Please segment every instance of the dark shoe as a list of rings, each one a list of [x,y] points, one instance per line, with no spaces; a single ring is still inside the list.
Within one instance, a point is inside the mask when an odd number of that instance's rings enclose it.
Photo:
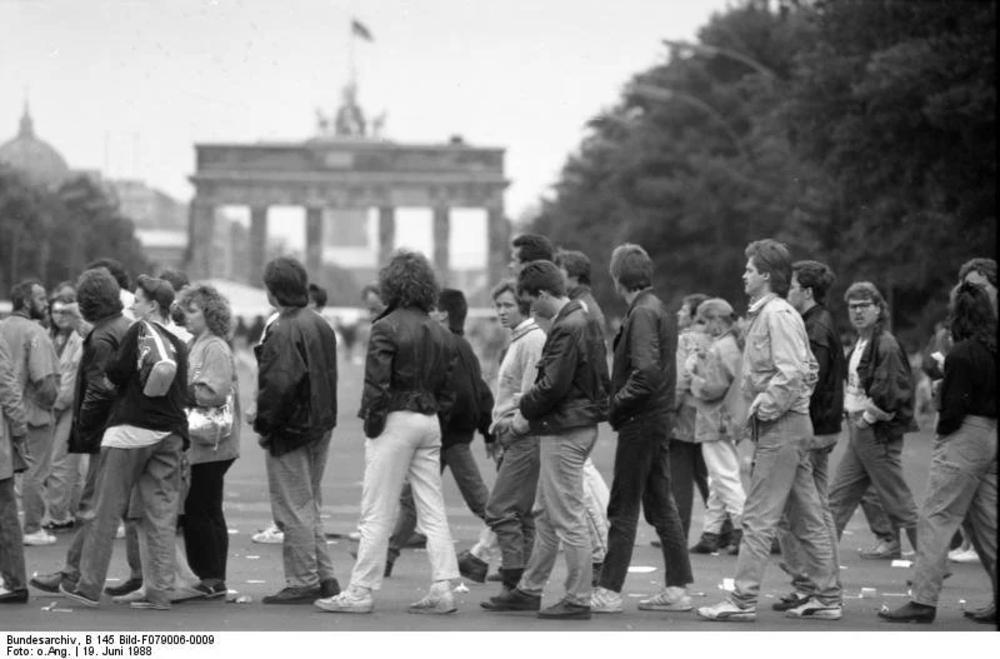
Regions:
[[[91,608],[95,608],[99,607],[100,603],[99,599],[92,599],[78,591],[75,585],[71,588],[66,588],[61,585],[59,591],[61,593],[69,599],[75,602]]]
[[[592,588],[598,587],[603,569],[603,563],[592,563]]]
[[[426,543],[427,539],[425,535],[415,532],[409,539],[404,546],[405,548],[418,549],[426,548]]]
[[[61,572],[54,573],[32,577],[29,581],[29,585],[47,593],[59,593],[61,584],[70,589],[74,587],[76,582],[68,578]]]
[[[720,546],[720,538],[718,534],[706,532],[702,534],[697,544],[693,546],[689,549],[689,553],[696,554],[711,554],[717,552]]]
[[[55,533],[63,532],[72,530],[75,526],[75,520],[70,520],[65,522],[49,522],[41,527],[46,530]]]
[[[879,617],[890,622],[901,623],[919,623],[928,624],[934,622],[936,615],[936,607],[922,605],[912,601],[893,611],[882,610],[877,613]]]
[[[515,590],[523,574],[523,568],[501,568],[500,573],[501,581],[505,590]]]
[[[273,595],[266,596],[261,600],[263,604],[311,604],[316,600],[322,598],[321,586],[314,586],[312,587],[287,587]]]
[[[110,596],[115,597],[126,595],[137,590],[143,586],[143,580],[141,579],[130,578],[125,582],[118,586],[104,588],[104,593]]]
[[[28,588],[23,588],[12,590],[7,590],[0,586],[0,604],[20,604],[27,603],[29,598]]]
[[[555,605],[539,612],[536,617],[543,619],[564,620],[590,620],[592,616],[590,606],[576,604],[564,599]]]
[[[458,567],[460,575],[477,583],[485,583],[488,570],[488,564],[472,554],[469,550],[461,552],[457,557]]]
[[[486,602],[480,603],[484,609],[492,611],[540,611],[541,596],[533,595],[524,592],[517,588],[512,590],[506,591]]]
[[[216,599],[226,597],[228,590],[225,583],[217,579],[215,580],[205,580],[195,586],[194,590],[198,591],[205,599]]]
[[[984,608],[968,611],[964,611],[963,615],[967,618],[975,622],[983,624],[991,624],[996,625],[998,621],[997,613],[995,603],[992,603]]]
[[[779,601],[772,605],[772,610],[782,612],[797,608],[805,604],[810,600],[810,596],[801,594],[797,592],[793,592],[788,595],[782,596]]]
[[[325,599],[339,595],[341,591],[338,580],[332,577],[321,580],[320,585],[321,597]]]
[[[860,551],[860,557],[864,559],[885,560],[899,559],[901,556],[901,544],[897,541],[888,542],[884,541],[880,541],[874,548]]]

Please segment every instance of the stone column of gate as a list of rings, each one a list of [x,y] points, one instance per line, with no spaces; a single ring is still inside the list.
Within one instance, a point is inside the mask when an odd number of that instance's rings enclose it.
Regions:
[[[255,287],[263,287],[262,277],[267,255],[268,206],[253,206],[251,212],[249,251],[249,271],[248,284]]]
[[[510,249],[509,245],[510,237],[510,226],[505,216],[503,204],[487,207],[487,270],[490,287],[494,286],[503,279],[509,276]]]
[[[189,244],[187,269],[191,280],[211,278],[213,274],[211,266],[213,251],[215,220],[215,206],[206,200],[196,197],[189,203],[189,215],[188,236]]]
[[[438,205],[433,210],[433,263],[439,274],[442,286],[448,286],[450,278],[450,252],[449,248],[450,226],[450,210],[448,206]]]
[[[306,267],[310,280],[315,281],[321,280],[320,274],[322,269],[323,237],[323,207],[307,207],[306,212],[306,235],[305,239]]]
[[[380,269],[388,263],[390,255],[395,245],[395,207],[387,206],[381,206],[378,211],[378,236],[379,240],[378,253],[378,262],[375,269]]]

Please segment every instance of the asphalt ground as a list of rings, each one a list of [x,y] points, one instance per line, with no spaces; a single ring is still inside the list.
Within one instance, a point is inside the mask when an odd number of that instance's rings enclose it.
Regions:
[[[961,610],[987,604],[990,598],[989,582],[981,565],[952,565],[954,575],[946,581],[934,625],[894,625],[880,621],[875,614],[881,606],[895,607],[907,602],[907,581],[913,570],[891,566],[889,561],[860,559],[859,551],[874,544],[859,510],[849,526],[839,547],[846,598],[844,619],[834,622],[787,619],[769,606],[789,589],[788,580],[773,556],[762,585],[757,623],[708,623],[689,613],[640,612],[636,608],[637,600],[661,590],[663,569],[660,551],[650,545],[656,533],[641,520],[631,570],[623,591],[627,611],[619,615],[595,615],[590,622],[554,622],[539,620],[531,614],[485,612],[478,604],[499,591],[499,584],[463,581],[456,594],[459,612],[449,616],[416,616],[405,613],[407,605],[423,596],[428,585],[429,566],[423,550],[406,550],[376,596],[376,611],[369,615],[328,614],[308,605],[263,605],[260,598],[283,588],[280,545],[255,545],[249,538],[270,523],[270,509],[262,451],[249,428],[244,429],[242,455],[227,474],[225,508],[230,533],[229,588],[251,602],[192,601],[176,604],[167,612],[136,611],[105,598],[100,609],[87,609],[62,598],[32,590],[29,604],[6,606],[0,611],[0,630],[101,631],[119,630],[216,631],[559,631],[563,632],[756,631],[892,632],[991,631],[991,627],[966,621]],[[346,587],[353,562],[346,534],[356,528],[363,473],[363,433],[356,415],[363,367],[343,360],[340,373],[339,414],[323,485],[325,527],[328,533],[344,535],[327,543],[341,585]],[[714,603],[724,596],[723,580],[734,576],[736,557],[691,555],[695,582],[691,588],[696,607]],[[468,512],[450,475],[443,476],[448,516],[458,550],[473,545],[482,524]],[[929,428],[907,437],[904,454],[906,476],[919,502],[922,496],[933,436]],[[27,574],[51,572],[61,567],[72,535],[61,534],[55,546],[26,548]],[[604,424],[592,458],[610,485],[615,437]],[[127,577],[123,539],[116,541],[109,576],[114,584]],[[560,594],[565,571],[559,559],[542,604],[554,603]],[[488,486],[494,481],[494,471],[478,438],[473,448]],[[701,505],[696,502],[690,538],[695,543],[700,529]],[[241,366],[244,401],[249,393],[250,372]],[[861,588],[875,588],[875,597],[861,599]],[[842,441],[830,462],[835,468],[844,447]]]

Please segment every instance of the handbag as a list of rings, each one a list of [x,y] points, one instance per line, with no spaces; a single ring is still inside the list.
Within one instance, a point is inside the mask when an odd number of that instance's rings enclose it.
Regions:
[[[196,407],[187,409],[187,414],[190,439],[195,442],[207,445],[213,445],[213,450],[217,450],[219,443],[232,434],[234,418],[233,411],[233,396],[231,393],[222,405],[211,407]]]

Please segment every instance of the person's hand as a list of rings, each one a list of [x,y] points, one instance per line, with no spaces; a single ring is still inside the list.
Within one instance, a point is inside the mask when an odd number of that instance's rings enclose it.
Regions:
[[[495,462],[498,462],[503,452],[503,448],[498,439],[492,442],[486,443],[486,449],[487,457]]]
[[[519,414],[518,413],[510,423],[510,428],[515,435],[523,435],[528,433],[530,429],[529,423],[524,417]]]

